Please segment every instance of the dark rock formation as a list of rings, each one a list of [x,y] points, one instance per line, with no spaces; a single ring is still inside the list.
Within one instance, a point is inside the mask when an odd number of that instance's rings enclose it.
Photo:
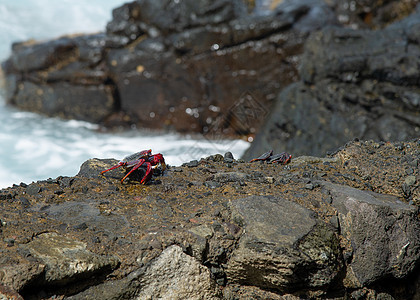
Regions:
[[[418,209],[406,205],[393,196],[374,193],[369,191],[362,191],[349,187],[323,182],[319,184],[324,187],[332,197],[332,204],[337,210],[341,233],[348,242],[349,249],[345,256],[351,255],[351,261],[347,267],[346,282],[347,287],[361,287],[370,284],[387,275],[397,279],[403,274],[413,272],[420,257],[420,223],[415,221],[418,217]]]
[[[327,1],[332,4],[340,23],[347,27],[355,29],[377,29],[382,28],[403,18],[412,13],[419,1],[417,0],[398,1],[366,0],[352,1],[340,0]]]
[[[245,158],[259,154],[273,148],[278,151],[286,150],[295,155],[308,154],[321,155],[354,138],[382,140],[405,140],[419,135],[419,12],[411,14],[419,0],[395,1],[293,0],[272,1],[272,11],[258,11],[248,14],[249,8],[240,0],[197,1],[137,0],[123,5],[113,11],[113,20],[107,25],[106,33],[63,37],[52,41],[15,43],[11,57],[3,65],[6,81],[8,103],[24,109],[66,118],[75,118],[112,126],[126,125],[202,133],[209,139],[229,136],[252,136],[259,132]],[[266,124],[259,130],[263,120]]]
[[[420,6],[416,13],[399,22],[377,31],[356,30],[334,27],[324,29],[312,35],[307,41],[300,71],[302,81],[289,86],[279,94],[276,105],[247,153],[246,158],[253,157],[270,149],[289,152],[296,155],[307,154],[321,155],[336,148],[350,138],[382,140],[403,140],[418,137],[420,129],[420,74],[418,66],[420,62]]]
[[[125,173],[119,169],[100,175],[101,171],[114,164],[114,159],[91,159],[83,164],[78,175],[18,185],[0,191],[0,297],[10,299],[41,299],[52,298],[77,299],[131,299],[135,298],[208,299],[377,299],[416,300],[420,295],[420,226],[419,217],[420,175],[419,171],[420,143],[418,139],[410,142],[395,143],[355,142],[348,144],[331,157],[325,158],[303,156],[295,158],[287,166],[263,162],[247,163],[227,155],[217,155],[175,168],[171,167],[162,175],[155,175],[146,186],[139,183],[134,175],[123,185],[119,180]]]
[[[3,64],[7,82],[7,98],[9,102],[23,109],[37,112],[52,116],[56,116],[86,120],[93,122],[101,122],[119,105],[115,92],[115,87],[110,80],[102,62],[103,58],[103,52],[106,47],[122,46],[121,41],[103,34],[86,36],[65,37],[43,43],[28,42],[13,45],[13,56]]]
[[[322,0],[286,1],[268,15],[247,14],[245,5],[239,0],[231,1],[223,0],[215,1],[201,0],[167,1],[138,0],[124,5],[114,10],[112,21],[108,24],[106,33],[86,36],[65,37],[42,43],[28,42],[13,45],[13,55],[3,65],[7,80],[8,102],[21,108],[50,115],[99,122],[109,125],[136,124],[142,127],[160,128],[172,128],[179,131],[218,132],[238,134],[250,134],[255,132],[279,90],[297,80],[297,66],[306,37],[312,31],[335,22],[334,13]]]

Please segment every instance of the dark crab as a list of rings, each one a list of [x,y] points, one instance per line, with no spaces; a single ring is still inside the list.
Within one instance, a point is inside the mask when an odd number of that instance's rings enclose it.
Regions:
[[[130,155],[124,158],[117,164],[108,169],[101,172],[101,174],[120,167],[124,167],[125,169],[129,170],[127,174],[121,179],[121,183],[133,172],[143,165],[146,166],[146,172],[144,176],[141,181],[142,184],[146,184],[152,176],[153,172],[153,166],[161,165],[163,170],[165,170],[166,166],[163,155],[159,153],[152,155],[152,150],[144,150]]]
[[[292,157],[293,156],[286,152],[283,152],[279,154],[274,154],[273,156],[273,150],[271,150],[267,152],[258,157],[251,160],[250,161],[250,162],[261,161],[266,161],[269,163],[275,163],[286,164],[290,162]]]

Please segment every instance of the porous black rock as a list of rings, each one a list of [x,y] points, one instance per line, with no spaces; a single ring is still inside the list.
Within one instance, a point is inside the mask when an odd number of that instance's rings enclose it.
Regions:
[[[87,35],[68,36],[45,42],[27,42],[14,44],[11,57],[3,64],[7,91],[6,98],[9,103],[23,109],[59,117],[80,119],[112,126],[135,124],[144,127],[163,129],[173,129],[183,132],[217,133],[232,135],[253,134],[261,124],[261,116],[245,120],[240,107],[259,107],[264,114],[268,111],[277,92],[297,79],[297,63],[300,59],[304,42],[310,32],[336,22],[333,10],[321,0],[286,1],[267,14],[249,14],[244,3],[239,0],[208,0],[160,1],[140,0],[124,4],[113,11],[113,19],[108,23],[106,33]]]

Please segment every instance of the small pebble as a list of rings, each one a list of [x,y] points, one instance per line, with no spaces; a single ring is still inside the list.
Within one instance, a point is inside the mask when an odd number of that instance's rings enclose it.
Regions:
[[[100,243],[101,241],[99,237],[97,236],[96,236],[92,238],[92,242],[95,243]]]
[[[309,183],[305,185],[305,189],[313,190],[314,189],[314,185],[311,183]]]
[[[404,182],[407,186],[411,187],[412,186],[416,183],[416,177],[413,175],[408,176],[406,177]]]
[[[87,229],[88,227],[86,223],[84,222],[82,223],[81,223],[77,225],[76,224],[73,228],[76,230],[78,230],[82,231]]]
[[[224,155],[224,159],[226,162],[226,159],[229,159],[233,161],[234,159],[234,157],[232,153],[230,152],[226,152]]]
[[[204,185],[209,188],[217,188],[222,186],[222,184],[218,182],[214,181],[207,181],[203,183],[205,184]]]
[[[274,177],[265,177],[265,182],[270,184],[274,183],[275,180]]]
[[[232,162],[233,164],[234,160],[230,158],[224,158],[224,162],[227,163],[231,164]]]
[[[14,246],[15,242],[15,239],[11,238],[5,238],[4,241],[6,243],[7,247],[11,247]]]
[[[197,167],[199,163],[198,160],[193,160],[185,164],[186,166],[191,168],[192,167]]]

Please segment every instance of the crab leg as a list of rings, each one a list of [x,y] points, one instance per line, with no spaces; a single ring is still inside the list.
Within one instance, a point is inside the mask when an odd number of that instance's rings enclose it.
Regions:
[[[146,161],[147,167],[146,173],[145,175],[141,181],[142,184],[146,184],[146,181],[147,183],[152,175],[152,171],[151,173],[152,167],[151,163],[147,162]]]
[[[267,160],[273,153],[273,150],[271,150],[267,152],[258,157],[251,160],[249,161],[251,162],[263,160]]]
[[[140,159],[136,165],[134,165],[132,169],[122,178],[121,183],[123,183],[123,182],[132,172],[136,170],[142,165],[146,162],[145,161],[144,159]],[[130,164],[131,164],[131,162],[127,163]],[[147,173],[146,174],[147,176]]]
[[[285,152],[282,152],[282,153],[274,155],[269,158],[269,163],[273,163],[286,164],[290,161],[292,157],[289,153]]]
[[[116,165],[115,165],[108,169],[101,172],[101,174],[105,174],[104,173],[112,170],[122,166],[126,164],[127,163],[122,161],[120,162]]]

